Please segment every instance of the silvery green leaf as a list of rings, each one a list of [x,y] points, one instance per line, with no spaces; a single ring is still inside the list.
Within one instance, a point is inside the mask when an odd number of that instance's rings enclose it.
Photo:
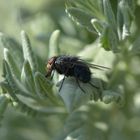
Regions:
[[[7,108],[9,101],[9,100],[5,95],[1,95],[0,93],[0,122],[3,118],[3,115],[5,111]]]
[[[5,60],[4,62],[5,68],[7,72],[6,75],[6,79],[7,83],[1,83],[2,85],[6,90],[10,96],[11,99],[14,106],[18,106],[21,110],[29,114],[34,116],[37,112],[37,110],[36,110],[27,104],[27,101],[30,100],[35,100],[33,101],[37,100],[38,102],[38,98],[34,96],[30,95],[32,94],[28,92],[26,88],[25,90],[25,86],[24,88],[23,85],[13,77],[8,64]],[[29,100],[25,100],[25,98],[27,99]],[[24,96],[24,100],[21,99],[23,99]],[[21,96],[22,98],[20,98]]]
[[[119,42],[117,30],[117,25],[114,13],[113,11],[109,0],[97,1],[99,2],[92,0],[94,1],[88,0],[84,2],[82,0],[74,1],[73,0],[71,1],[68,0],[68,3],[66,9],[67,12],[74,21],[85,27],[90,31],[95,32],[97,32],[100,37],[101,43],[103,48],[107,50],[113,50],[113,52],[118,52],[118,46]],[[94,20],[95,19],[97,20]]]
[[[12,89],[13,90],[12,93],[14,93],[13,97],[16,97],[16,94],[20,94],[24,96],[31,97],[29,98],[34,98],[34,96],[32,96],[28,90],[23,86],[19,80],[14,77],[7,62],[7,61],[4,60],[4,63],[3,63],[6,70],[6,77],[5,78],[8,83],[8,86],[6,83],[5,86],[9,89],[7,90]]]
[[[16,63],[16,62],[13,57],[10,53],[8,49],[6,48],[4,48],[4,58],[8,63],[12,72],[14,76],[15,77],[19,79],[20,81],[20,70]]]
[[[48,57],[50,58],[54,56],[57,56],[59,53],[59,43],[60,31],[59,30],[55,30],[52,34],[49,41],[49,52]]]
[[[122,106],[124,103],[124,95],[121,93],[109,90],[105,90],[104,92],[103,90],[102,97],[103,102],[107,104],[113,102],[117,103],[117,104]]]
[[[113,52],[118,52],[119,50],[120,49],[116,47],[118,47],[118,43],[119,43],[118,37],[116,33],[116,31],[115,33],[110,25],[109,23],[108,25],[104,26],[104,29],[100,37],[100,41],[102,46],[105,50],[113,50]]]
[[[7,84],[6,80],[2,80],[4,81],[0,81],[0,88],[2,93],[5,94],[7,93],[7,91],[3,85],[3,83]]]
[[[5,61],[4,59],[2,62],[2,67],[3,65],[2,70],[2,77],[6,77],[6,69],[4,65]]]
[[[71,19],[82,26],[86,28],[91,32],[96,33],[96,28],[95,30],[91,23],[91,19],[95,18],[96,19],[103,21],[105,21],[105,19],[103,11],[103,4],[102,0],[85,0],[87,1],[79,0],[67,0],[66,6],[66,10],[67,14],[71,17]]]
[[[87,1],[79,0],[74,1],[76,0],[67,0],[66,6],[66,10],[69,8],[75,8],[83,10],[81,11],[86,11],[87,14],[92,15],[92,17],[96,17],[95,18],[104,20],[103,9],[103,4],[102,0],[97,0],[99,1],[95,0],[85,0]],[[74,17],[74,15],[70,15],[73,17]]]
[[[2,48],[7,48],[14,59],[15,57],[16,59],[15,63],[17,64],[18,68],[22,68],[21,67],[23,63],[23,57],[21,45],[15,40],[14,39],[7,36],[2,33],[0,33],[0,46],[4,47]]]
[[[97,100],[101,97],[99,97],[101,91],[99,91],[95,88],[90,85],[89,83],[85,83],[78,81],[79,83],[79,85],[78,84],[75,78],[71,77],[69,77],[65,79],[63,85],[60,84],[62,84],[62,80],[56,85],[59,86],[59,89],[62,85],[62,87],[59,92],[59,94],[64,102],[65,105],[68,111],[69,112],[70,112],[77,108],[86,103],[91,99]],[[94,84],[92,81],[92,84],[99,86],[99,82],[94,80]],[[79,86],[80,85],[80,88]]]
[[[48,79],[47,80],[45,76],[38,72],[36,72],[35,75],[35,83],[38,95],[39,95],[39,97],[48,99],[47,98],[52,102],[52,103],[57,104],[56,100],[56,96],[53,95],[52,88],[52,84]]]
[[[21,111],[25,112],[29,115],[34,116],[38,113],[36,109],[34,109],[26,104],[25,102],[24,104],[24,101],[17,97],[16,93],[19,92],[17,89],[13,89],[13,86],[12,88],[10,84],[9,86],[9,82],[8,84],[3,82],[2,85],[7,91],[10,96],[10,100],[12,101],[13,105],[13,106],[18,107]],[[16,90],[18,91],[15,91]],[[22,91],[21,92],[22,94]]]
[[[82,9],[74,8],[67,8],[66,12],[67,12],[70,17],[78,24],[79,24],[84,27],[88,29],[90,31],[94,32],[95,34],[95,31],[90,21],[91,21],[92,18],[95,18],[93,16],[89,14],[84,11],[80,10]]]
[[[34,80],[34,76],[32,75],[34,75],[29,62],[27,61],[29,60],[25,60],[24,64],[23,65],[21,76],[21,80],[22,82],[25,86],[32,94],[36,94],[36,89]]]
[[[128,36],[130,35],[130,29],[132,20],[131,20],[133,16],[134,18],[133,12],[130,10],[132,10],[129,6],[128,2],[123,0],[121,0],[118,4],[117,17],[118,27],[118,31],[120,39],[123,40]]]
[[[37,65],[36,59],[31,47],[31,44],[29,38],[25,32],[26,31],[21,31],[22,48],[23,50],[24,59],[29,61],[31,67],[33,71],[33,72],[37,71],[38,66]]]
[[[1,85],[2,86],[6,89],[10,96],[9,98],[10,98],[14,106],[19,108],[22,112],[26,113],[31,116],[34,116],[38,114],[65,114],[66,112],[64,108],[60,107],[47,107],[47,108],[43,105],[46,105],[43,100],[39,100],[38,98],[31,98],[30,96],[30,98],[27,96],[22,96],[25,94],[20,95],[22,94],[17,94],[15,95],[14,91],[15,92],[12,88],[11,86],[6,83],[2,82]]]
[[[116,31],[116,25],[117,27],[116,23],[115,16],[111,6],[111,4],[109,0],[103,0],[103,6],[104,14],[108,22],[108,24],[110,24],[112,29],[114,30],[112,31]]]
[[[94,28],[98,34],[100,36],[103,30],[104,23],[103,22],[96,19],[92,19],[91,22]]]
[[[6,109],[9,102],[9,99],[4,95],[0,94],[0,120],[2,116],[2,115]]]

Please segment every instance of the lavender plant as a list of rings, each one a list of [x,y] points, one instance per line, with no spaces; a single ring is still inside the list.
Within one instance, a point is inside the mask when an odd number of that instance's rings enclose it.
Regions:
[[[86,28],[91,33],[97,37],[92,44],[86,46],[77,52],[77,56],[81,57],[86,60],[112,68],[109,70],[104,72],[104,71],[93,70],[93,76],[91,80],[94,83],[99,86],[99,90],[87,84],[80,82],[80,84],[87,94],[84,94],[77,84],[75,78],[71,77],[67,77],[59,93],[58,89],[62,82],[60,79],[62,77],[55,72],[53,79],[45,78],[45,72],[40,70],[45,68],[45,63],[40,61],[36,53],[32,50],[32,46],[29,38],[25,31],[21,31],[21,43],[17,43],[13,38],[10,38],[3,34],[0,35],[0,42],[4,49],[3,54],[4,54],[3,63],[3,81],[0,82],[1,91],[0,98],[0,112],[2,117],[9,104],[26,114],[33,116],[49,116],[53,115],[60,116],[65,118],[65,123],[63,120],[64,128],[59,135],[54,139],[59,140],[74,140],[72,139],[81,140],[85,140],[126,139],[128,140],[133,138],[137,140],[140,136],[138,132],[140,127],[137,125],[133,128],[133,123],[138,122],[139,118],[138,119],[139,112],[137,104],[134,99],[139,95],[139,84],[140,72],[138,67],[140,58],[139,45],[140,41],[139,36],[136,32],[135,9],[136,2],[133,0],[118,0],[116,3],[116,10],[113,9],[111,1],[107,0],[85,0],[87,1],[79,0],[66,0],[66,12],[70,18],[82,28]],[[60,46],[60,40],[61,38],[59,30],[55,30],[50,37],[48,51],[46,55],[46,60],[53,56],[64,54]]]

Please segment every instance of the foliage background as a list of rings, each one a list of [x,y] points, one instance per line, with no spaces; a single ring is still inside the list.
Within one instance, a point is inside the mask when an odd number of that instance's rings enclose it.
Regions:
[[[116,59],[112,67],[114,69],[113,74],[117,68],[115,66],[118,62],[122,62],[128,66],[123,72],[122,66],[117,72],[113,85],[116,85],[122,82],[119,77],[123,78],[125,76],[125,94],[125,105],[121,108],[115,104],[106,104],[102,102],[97,102],[85,105],[86,107],[73,112],[69,115],[67,113],[57,114],[51,114],[41,115],[37,117],[32,117],[24,112],[26,111],[21,112],[18,108],[14,108],[12,104],[8,104],[4,114],[1,114],[0,140],[37,140],[64,139],[69,140],[74,139],[80,139],[80,135],[84,139],[95,139],[100,140],[105,139],[110,140],[114,140],[118,139],[123,140],[136,140],[140,139],[140,92],[139,88],[140,78],[140,65],[139,46],[140,42],[139,35],[140,18],[139,20],[140,7],[139,9],[140,1],[138,0],[136,2],[135,16],[132,28],[132,36],[124,46],[135,46],[134,52],[136,52],[131,58],[127,52],[122,53],[117,57],[121,60]],[[0,31],[16,40],[21,44],[21,38],[20,34],[21,30],[25,30],[28,34],[32,44],[32,48],[36,55],[42,63],[39,70],[45,75],[45,68],[44,68],[48,55],[50,36],[54,30],[59,29],[61,32],[59,43],[59,47],[62,54],[64,53],[74,55],[80,55],[84,58],[90,60],[92,59],[93,54],[89,54],[89,48],[93,48],[93,51],[98,51],[92,47],[96,47],[96,43],[92,43],[97,39],[97,35],[93,34],[85,29],[75,24],[68,16],[65,11],[65,4],[64,0],[39,0],[41,1],[25,0],[20,1],[18,0],[0,0]],[[98,63],[111,65],[110,59],[113,59],[111,54],[105,54],[100,52],[104,50],[100,50],[98,54],[94,60]],[[3,80],[2,73],[2,65],[3,53],[0,54],[0,79]],[[114,11],[116,8],[116,1],[110,0]],[[0,52],[3,52],[3,48],[0,46]]]

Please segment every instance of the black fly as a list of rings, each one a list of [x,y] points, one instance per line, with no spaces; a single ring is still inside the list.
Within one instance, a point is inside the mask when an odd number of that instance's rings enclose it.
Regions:
[[[51,76],[52,72],[52,71],[56,70],[59,74],[63,74],[64,76],[63,81],[62,79],[62,83],[59,89],[59,91],[60,91],[64,82],[65,78],[66,77],[70,77],[68,76],[75,77],[76,80],[78,85],[83,92],[85,92],[80,85],[79,81],[83,82],[84,83],[88,83],[93,86],[93,87],[98,89],[100,87],[98,87],[94,85],[90,82],[91,78],[91,74],[90,67],[94,68],[95,69],[108,69],[107,67],[101,66],[95,64],[91,64],[87,63],[83,60],[78,58],[79,57],[71,56],[62,55],[60,56],[55,56],[49,59],[47,65],[46,70],[47,68],[47,72],[46,77],[47,77]]]

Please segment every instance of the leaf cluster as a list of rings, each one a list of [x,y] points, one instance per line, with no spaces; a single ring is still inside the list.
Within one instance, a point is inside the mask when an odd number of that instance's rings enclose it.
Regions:
[[[130,28],[132,20],[134,17],[134,12],[135,4],[134,0],[128,1],[130,0],[118,0],[117,5],[117,12],[115,13],[112,8],[111,4],[109,0],[97,0],[99,1],[93,0],[89,0],[85,1],[79,0],[67,0],[66,7],[66,11],[71,18],[76,22],[86,28],[90,31],[94,33],[98,34],[100,41],[102,47],[107,50],[111,50],[115,52],[116,52],[120,51],[119,44],[124,40],[130,35]]]
[[[89,30],[92,33],[98,37],[94,42],[75,52],[80,57],[86,59],[88,61],[110,67],[111,68],[108,72],[93,70],[93,76],[91,82],[99,87],[99,89],[97,89],[88,84],[80,83],[81,87],[87,92],[84,94],[77,84],[75,78],[71,77],[67,77],[60,92],[57,91],[62,82],[59,78],[63,78],[56,73],[55,72],[53,79],[46,79],[44,71],[45,67],[45,63],[40,60],[36,52],[34,52],[27,34],[23,30],[21,33],[21,44],[17,43],[14,39],[1,34],[0,39],[1,45],[4,49],[3,70],[3,81],[0,82],[1,91],[0,98],[0,119],[10,103],[19,110],[32,116],[41,115],[57,115],[68,116],[65,121],[64,128],[57,140],[70,140],[74,139],[81,140],[89,140],[96,139],[94,140],[127,139],[139,139],[139,96],[140,68],[139,70],[140,60],[140,38],[132,25],[135,24],[135,10],[136,2],[133,0],[118,0],[116,3],[116,10],[112,9],[112,0],[66,0],[66,12],[74,22]],[[49,40],[46,57],[48,59],[53,56],[60,55],[64,52],[60,45],[65,39],[60,38],[60,30],[55,30],[52,34]],[[74,40],[69,40],[70,45]],[[66,45],[65,50],[69,50]]]
[[[34,53],[33,53],[29,39],[27,35],[23,30],[21,33],[22,47],[20,46],[11,39],[5,36],[6,35],[1,35],[1,41],[2,45],[4,48],[3,71],[3,76],[4,80],[0,83],[2,89],[1,100],[2,98],[5,103],[11,103],[16,107],[22,111],[32,116],[39,114],[41,114],[60,113],[60,114],[65,112],[63,108],[61,107],[62,105],[61,101],[59,101],[57,96],[53,94],[52,87],[52,83],[48,80],[47,80],[43,74],[38,71],[38,66],[37,59]],[[1,108],[5,107],[4,103],[0,102],[2,103],[2,104]],[[6,102],[6,99],[9,100]],[[5,99],[6,98],[3,97],[8,97]]]

